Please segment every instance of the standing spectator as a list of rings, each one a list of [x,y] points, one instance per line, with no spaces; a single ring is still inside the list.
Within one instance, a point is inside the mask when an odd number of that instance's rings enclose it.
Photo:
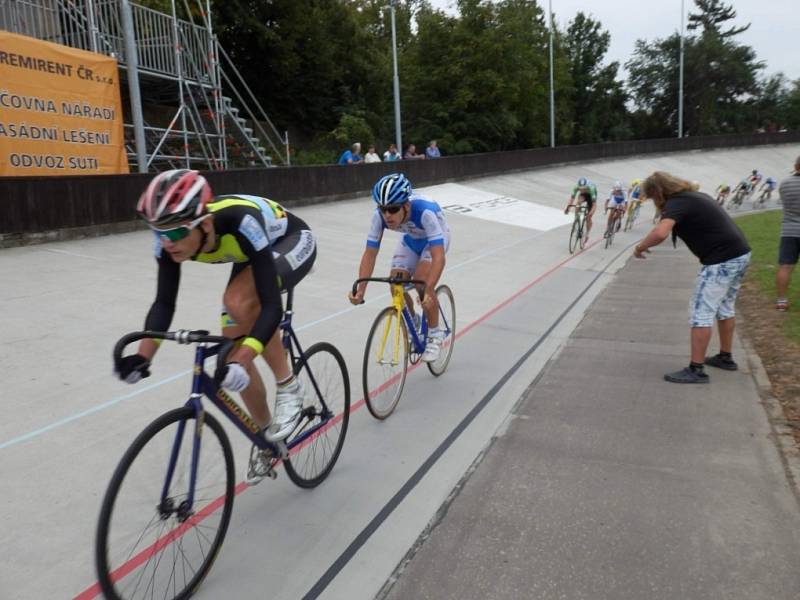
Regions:
[[[425,154],[416,154],[416,148],[415,144],[409,144],[403,157],[405,159],[411,160],[420,159],[425,159]]]
[[[776,276],[776,285],[777,291],[776,310],[786,311],[789,306],[787,295],[792,273],[800,255],[800,155],[795,162],[793,175],[785,179],[780,183],[779,192],[783,207],[783,213],[779,252],[779,266]]]
[[[363,162],[363,159],[360,154],[361,148],[361,144],[357,142],[352,145],[351,149],[343,152],[338,161],[339,166],[340,165],[359,164]]]
[[[391,143],[387,151],[383,154],[384,161],[389,162],[401,160],[401,157],[396,145],[397,144]]]
[[[374,163],[381,162],[380,156],[376,153],[374,145],[368,145],[368,151],[364,157],[364,163]]]
[[[678,383],[707,383],[710,379],[703,369],[704,364],[735,371],[738,367],[731,354],[735,322],[734,306],[737,293],[751,257],[750,248],[744,236],[727,213],[707,194],[693,190],[693,183],[657,170],[642,183],[642,191],[645,197],[652,199],[661,212],[661,220],[634,249],[634,257],[642,259],[649,248],[659,244],[672,235],[673,241],[678,236],[699,259],[702,265],[696,279],[694,292],[690,303],[691,357],[689,366],[679,371],[663,375],[667,381]],[[716,318],[720,340],[720,353],[707,358],[705,354],[711,339],[713,323]]]
[[[441,154],[439,149],[437,145],[437,140],[431,140],[428,145],[425,152],[426,157],[430,159],[436,158],[440,158]]]

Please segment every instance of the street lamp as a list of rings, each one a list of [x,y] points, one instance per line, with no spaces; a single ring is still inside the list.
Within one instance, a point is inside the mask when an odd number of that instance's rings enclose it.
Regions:
[[[391,0],[390,6],[391,16],[392,41],[393,61],[393,77],[394,99],[395,122],[397,151],[402,157],[401,115],[400,117],[400,94],[398,68],[396,40],[395,9],[397,0]]]

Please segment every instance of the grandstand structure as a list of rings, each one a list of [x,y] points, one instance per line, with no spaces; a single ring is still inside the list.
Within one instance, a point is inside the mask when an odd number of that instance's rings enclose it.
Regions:
[[[182,167],[213,170],[270,166],[276,163],[289,164],[288,134],[281,135],[268,117],[215,35],[212,25],[210,0],[170,0],[171,13],[160,12],[125,0],[0,0],[0,29],[10,32],[114,57],[118,61],[125,118],[125,140],[131,169],[143,172]]]

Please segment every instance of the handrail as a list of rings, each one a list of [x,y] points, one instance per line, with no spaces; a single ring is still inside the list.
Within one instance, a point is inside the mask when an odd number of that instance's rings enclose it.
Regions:
[[[217,48],[221,51],[221,55],[225,58],[233,71],[249,95],[252,100],[259,109],[263,118],[271,127],[274,134],[281,142],[286,147],[286,142],[262,108],[252,91],[243,78],[241,74],[232,61],[223,47],[217,41]],[[275,151],[280,153],[269,136],[263,131],[257,118],[253,118],[256,125]],[[231,88],[237,93],[237,97],[244,103],[244,101],[238,93],[235,87],[223,70],[222,73]],[[254,112],[250,111],[251,116],[255,117]]]

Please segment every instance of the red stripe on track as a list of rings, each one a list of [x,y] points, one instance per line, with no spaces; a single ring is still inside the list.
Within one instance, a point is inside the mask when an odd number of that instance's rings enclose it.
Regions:
[[[182,536],[196,524],[198,524],[224,504],[224,496],[220,496],[179,527],[160,538],[112,572],[111,579],[115,582],[125,577],[155,554]],[[525,293],[542,280],[575,258],[581,255],[601,241],[597,240],[583,250],[568,257],[537,277],[514,294],[479,317],[456,334],[456,339],[458,339]],[[292,449],[290,455],[295,454],[322,433],[342,420],[342,414],[335,417],[323,428]],[[72,600],[92,600],[100,595],[101,591],[99,583],[95,583],[76,596]],[[378,393],[393,383],[401,375],[397,374],[376,388],[372,393]],[[352,404],[349,412],[351,414],[365,405],[364,397]],[[243,481],[235,486],[234,497],[246,490],[249,486]],[[412,372],[422,365],[421,361],[409,367],[408,372]]]

